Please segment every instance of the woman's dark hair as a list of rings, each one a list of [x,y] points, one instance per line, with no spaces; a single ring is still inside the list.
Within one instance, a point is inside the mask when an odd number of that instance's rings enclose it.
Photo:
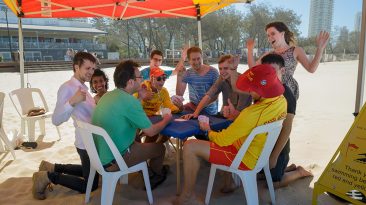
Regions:
[[[116,68],[113,76],[115,85],[118,88],[124,88],[127,86],[127,82],[131,79],[136,79],[135,73],[135,69],[137,69],[140,67],[138,63],[132,60],[125,60],[127,61],[122,61]]]
[[[286,43],[289,45],[293,46],[296,45],[296,41],[294,35],[294,33],[290,31],[286,25],[282,22],[272,22],[268,24],[267,24],[265,28],[265,32],[266,31],[271,27],[274,27],[277,31],[281,32],[285,32],[285,35],[284,35]]]
[[[268,54],[262,57],[261,62],[263,64],[276,64],[280,67],[285,67],[285,62],[282,56],[277,54],[271,53]]]
[[[97,91],[93,88],[92,84],[93,78],[98,76],[102,76],[105,82],[106,82],[105,85],[105,89],[108,90],[108,85],[109,79],[105,73],[105,72],[100,69],[95,69],[90,81],[90,88],[92,93],[97,93]]]

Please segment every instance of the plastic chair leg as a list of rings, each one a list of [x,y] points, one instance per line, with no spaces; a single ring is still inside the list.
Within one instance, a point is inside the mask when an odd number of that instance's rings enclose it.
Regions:
[[[116,177],[112,175],[105,175],[104,177],[103,175],[102,183],[101,204],[106,205],[112,205],[113,202],[115,189],[118,178],[114,178]]]
[[[121,176],[120,179],[120,184],[128,184],[128,174]]]
[[[273,205],[275,205],[276,202],[274,189],[273,184],[272,177],[271,179],[271,174],[269,168],[269,164],[267,163],[263,169],[264,171],[267,183],[269,192],[270,193],[270,197]]]
[[[150,183],[149,176],[147,168],[147,167],[146,163],[144,167],[142,170],[145,186],[146,190],[149,203],[151,205],[153,204],[153,199]]]
[[[61,139],[61,134],[58,126],[54,126],[56,127],[59,138],[60,141]]]
[[[28,136],[30,142],[34,142],[35,140],[35,121],[33,120],[27,120],[28,134],[27,132]]]
[[[210,173],[209,178],[207,190],[205,200],[205,204],[208,205],[209,203],[212,191],[214,179],[215,179],[216,169],[215,165],[211,165]]]
[[[11,153],[15,161],[16,157],[16,155],[15,154],[13,145],[12,145],[7,136],[8,135],[6,135],[4,130],[0,128],[0,137],[7,147]],[[1,148],[5,151],[4,147],[3,147],[0,139]]]
[[[91,167],[90,166],[89,178],[88,176],[87,186],[85,194],[85,203],[88,203],[90,198],[90,195],[94,179],[96,172],[96,170]]]
[[[249,174],[243,175],[245,174],[240,174],[240,176],[243,186],[247,202],[248,205],[259,205],[258,194],[257,183],[256,178],[256,174]]]
[[[39,121],[38,119],[41,133],[42,136],[45,136],[46,132],[45,134],[45,119],[40,119]]]
[[[25,133],[25,125],[26,123],[24,119],[21,119],[21,136],[24,137]]]

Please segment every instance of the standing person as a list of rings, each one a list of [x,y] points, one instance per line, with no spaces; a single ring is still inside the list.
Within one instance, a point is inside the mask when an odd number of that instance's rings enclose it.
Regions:
[[[163,53],[159,50],[153,50],[150,55],[150,62],[149,67],[147,67],[140,71],[143,78],[143,80],[149,80],[150,76],[150,72],[152,68],[159,67],[162,65],[163,57]],[[176,75],[182,67],[181,65],[181,63],[182,65],[186,58],[186,49],[185,47],[182,53],[181,58],[178,64],[174,70],[164,70],[164,72],[168,78],[172,75]]]
[[[96,60],[94,56],[86,52],[79,52],[74,56],[73,63],[73,68],[74,74],[71,79],[62,84],[58,91],[56,106],[52,118],[52,122],[56,127],[72,118],[74,121],[74,125],[76,128],[76,120],[91,123],[91,117],[95,107],[95,102],[91,95],[88,93],[88,89],[85,83],[90,81],[96,66]],[[80,135],[75,134],[75,143],[76,150],[80,157],[81,161],[81,165],[67,164],[53,164],[46,161],[42,161],[39,167],[39,171],[33,174],[33,185],[32,189],[33,197],[40,200],[46,199],[45,190],[48,185],[52,183],[61,185],[77,191],[81,193],[85,193],[90,169],[90,163],[88,155]],[[98,189],[98,173],[94,179],[92,190]]]
[[[286,116],[286,101],[283,95],[284,89],[281,83],[277,77],[274,69],[268,65],[259,65],[250,69],[240,76],[237,82],[238,89],[250,93],[255,103],[242,110],[240,114],[228,128],[218,132],[212,131],[208,123],[200,123],[201,130],[206,131],[210,142],[201,140],[189,140],[185,142],[183,150],[184,180],[184,184],[183,191],[180,196],[175,202],[175,204],[182,205],[193,205],[200,204],[194,196],[194,187],[196,183],[196,179],[200,164],[200,158],[212,163],[230,166],[238,151],[253,129],[258,126],[282,119]],[[261,153],[266,139],[266,134],[260,134],[255,137],[241,163],[238,169],[249,170],[254,168]]]
[[[97,104],[100,99],[108,90],[108,84],[109,80],[105,73],[105,72],[100,69],[95,69],[95,70],[91,78],[90,84],[91,92],[97,94],[94,96],[95,104]]]
[[[213,67],[203,64],[202,54],[202,50],[198,47],[192,47],[187,50],[187,54],[189,62],[191,66],[184,74],[178,74],[177,79],[176,94],[179,96],[183,96],[188,83],[189,97],[190,102],[185,105],[184,110],[191,112],[195,111],[198,105],[203,98],[211,87],[216,81],[219,77],[218,71]],[[218,102],[216,98],[208,105],[201,110],[206,114],[216,115],[218,110]]]
[[[168,164],[163,166],[163,162],[165,154],[165,146],[161,143],[139,143],[135,141],[136,133],[139,128],[148,136],[153,136],[157,134],[171,121],[172,117],[171,113],[163,115],[163,120],[153,125],[143,110],[141,103],[132,95],[141,89],[140,85],[142,77],[137,63],[131,60],[127,60],[120,63],[115,69],[114,76],[115,89],[105,94],[98,104],[94,112],[92,119],[93,124],[104,128],[109,135],[129,167],[148,160],[151,188],[154,189],[160,184],[165,181],[169,168]],[[94,139],[102,164],[107,171],[117,171],[119,168],[109,147],[102,138],[98,137]]]
[[[273,50],[264,54],[263,57],[269,53],[274,53],[278,54],[282,56],[285,62],[285,72],[282,76],[282,82],[288,86],[294,94],[297,100],[299,97],[299,87],[297,82],[293,76],[298,62],[300,62],[302,65],[308,72],[313,73],[316,71],[320,61],[325,48],[329,39],[329,33],[324,31],[320,32],[316,39],[317,49],[314,58],[311,60],[308,59],[304,50],[300,47],[296,46],[295,41],[294,35],[283,22],[273,22],[266,25],[265,30],[267,34],[268,41],[272,46]],[[251,38],[247,43],[248,53],[248,61],[249,67],[253,67],[256,64],[260,64],[261,57],[255,64],[253,57],[254,42]]]
[[[220,57],[218,64],[220,76],[215,83],[209,90],[200,102],[194,112],[194,113],[182,116],[187,119],[193,118],[197,118],[201,111],[205,107],[217,99],[219,94],[222,93],[223,107],[222,105],[221,114],[225,117],[231,120],[235,119],[238,114],[239,114],[241,110],[250,105],[252,101],[251,96],[247,93],[240,93],[234,92],[230,82],[230,75],[227,71],[233,69],[233,72],[237,72],[237,67],[234,68],[230,67],[230,62],[234,57],[231,55],[224,55]],[[229,105],[234,107],[235,111],[229,114],[224,113],[224,107]]]

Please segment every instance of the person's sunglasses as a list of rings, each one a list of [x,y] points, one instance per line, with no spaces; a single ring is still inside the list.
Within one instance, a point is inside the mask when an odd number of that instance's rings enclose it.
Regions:
[[[160,80],[166,81],[167,77],[165,76],[160,76],[155,79],[158,81],[162,81]]]

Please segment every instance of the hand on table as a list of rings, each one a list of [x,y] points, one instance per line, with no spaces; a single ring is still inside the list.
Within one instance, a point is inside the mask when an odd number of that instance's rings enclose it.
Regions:
[[[186,120],[189,120],[193,118],[197,118],[199,116],[197,114],[193,113],[189,114],[187,114],[180,117]]]

